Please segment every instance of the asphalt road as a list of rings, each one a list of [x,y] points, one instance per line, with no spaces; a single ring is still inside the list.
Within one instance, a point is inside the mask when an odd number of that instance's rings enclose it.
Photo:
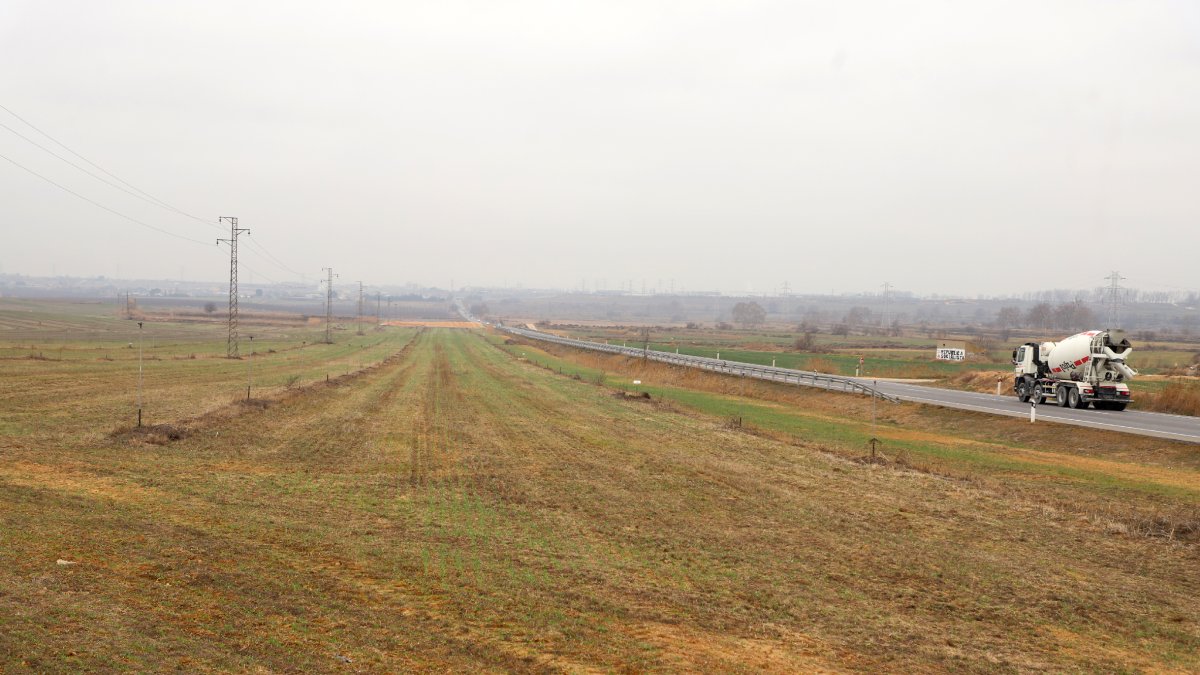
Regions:
[[[1037,423],[1054,422],[1178,440],[1200,444],[1200,418],[1196,417],[1137,411],[1109,411],[1062,408],[1050,403],[1037,406]],[[877,382],[878,390],[906,401],[1008,416],[1029,418],[1030,404],[1019,402],[1014,395],[1000,396],[894,382]]]
[[[654,360],[735,375],[838,390],[870,394],[871,387],[886,397],[912,402],[1028,419],[1030,413],[1030,404],[1019,402],[1014,395],[994,395],[895,382],[875,381],[868,378],[850,378],[702,357],[651,351],[646,355]],[[1048,403],[1037,406],[1036,423],[1060,423],[1169,439],[1200,444],[1200,417],[1134,411],[1109,411],[1063,408]],[[642,353],[640,349],[564,338],[526,329],[506,327],[502,330],[534,339],[639,358]]]

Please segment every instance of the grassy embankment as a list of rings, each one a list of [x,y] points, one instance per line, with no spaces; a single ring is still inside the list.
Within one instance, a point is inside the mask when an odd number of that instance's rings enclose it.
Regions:
[[[112,429],[98,413],[79,421],[58,417],[18,436],[4,435],[0,498],[0,668],[7,670],[415,670],[848,670],[1191,669],[1200,667],[1195,545],[1118,531],[1003,486],[955,479],[893,465],[862,464],[844,459],[861,441],[862,400],[847,398],[783,433],[765,424],[789,416],[783,405],[750,418],[753,399],[695,389],[695,400],[663,404],[614,396],[612,390],[548,371],[574,362],[516,346],[546,367],[521,361],[465,331],[427,331],[399,356],[332,385],[279,393],[275,405],[192,420],[188,437],[160,446]],[[1168,471],[1182,456],[1144,463],[1136,486],[1079,482],[1100,501],[1145,493],[1145,499],[1184,505],[1194,493],[1190,470]],[[923,430],[945,445],[970,444],[980,429],[969,420],[957,430]],[[724,424],[733,411],[689,412],[732,400],[755,433]],[[120,408],[125,399],[98,395],[97,405]],[[55,410],[53,398],[38,395],[36,409]]]
[[[997,479],[996,485],[1029,493],[1056,507],[1094,509],[1088,516],[1100,521],[1102,514],[1136,529],[1160,519],[1180,523],[1185,534],[1200,535],[1195,529],[1200,523],[1200,453],[1194,445],[1144,437],[1049,424],[1033,425],[1020,419],[910,404],[877,403],[873,414],[871,399],[741,378],[538,343],[502,344],[510,353],[561,374],[629,391],[648,392],[654,399],[727,420],[735,419],[759,432],[821,444],[822,448],[852,456],[864,455],[872,437],[882,440],[885,454],[913,466],[971,480]],[[493,335],[492,340],[499,345],[504,339]]]

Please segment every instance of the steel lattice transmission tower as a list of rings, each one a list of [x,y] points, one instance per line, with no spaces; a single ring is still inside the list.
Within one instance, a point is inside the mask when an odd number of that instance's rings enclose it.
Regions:
[[[333,343],[332,336],[333,298],[333,280],[335,276],[332,268],[322,268],[322,271],[326,271],[328,275],[326,282],[326,289],[327,293],[326,302],[326,322],[325,341],[328,345]]]
[[[1109,276],[1105,277],[1110,283],[1106,290],[1108,309],[1108,328],[1117,328],[1119,321],[1119,307],[1123,299],[1122,291],[1124,290],[1118,283],[1126,278],[1121,276],[1118,271],[1112,271]]]
[[[219,217],[218,222],[229,221],[231,229],[231,235],[229,239],[217,239],[218,246],[221,242],[229,243],[231,253],[228,319],[227,358],[239,358],[238,343],[238,269],[237,250],[238,238],[241,233],[249,233],[248,229],[238,227],[238,217]]]

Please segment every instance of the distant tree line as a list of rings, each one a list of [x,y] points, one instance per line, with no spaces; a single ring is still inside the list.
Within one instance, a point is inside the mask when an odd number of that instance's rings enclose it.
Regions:
[[[1119,293],[1120,300],[1125,303],[1170,304],[1178,304],[1195,307],[1200,305],[1200,293],[1193,291],[1150,291],[1134,288],[1122,288]],[[1100,303],[1108,300],[1110,291],[1108,287],[1101,286],[1088,290],[1064,289],[1051,289],[1024,293],[1021,297],[1023,300],[1043,303],[1064,303],[1079,300],[1094,303]]]
[[[1054,306],[1047,302],[1038,303],[1023,313],[1019,307],[1005,306],[998,311],[993,325],[999,329],[1004,339],[1008,339],[1013,328],[1029,328],[1043,330],[1080,331],[1099,327],[1096,313],[1081,300],[1077,299],[1071,302],[1064,302]]]

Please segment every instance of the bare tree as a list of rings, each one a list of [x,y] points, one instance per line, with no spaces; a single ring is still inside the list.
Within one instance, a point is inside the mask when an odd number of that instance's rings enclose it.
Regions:
[[[998,329],[1000,338],[1005,341],[1009,340],[1012,334],[1013,329],[1022,325],[1022,312],[1018,307],[1008,306],[1000,309],[997,314],[994,324]]]
[[[760,325],[765,322],[766,316],[766,310],[755,302],[739,302],[732,308],[732,316],[734,321],[741,324],[745,327]]]
[[[1053,326],[1054,312],[1053,307],[1048,303],[1042,302],[1029,309],[1025,317],[1026,326],[1043,329],[1048,329]]]
[[[1019,327],[1022,322],[1022,312],[1018,307],[1012,306],[1007,306],[1000,309],[997,313],[994,324],[1000,328],[1012,328]]]
[[[848,311],[843,320],[845,324],[852,328],[858,327],[867,323],[871,317],[871,312],[867,307],[859,306],[854,306]]]
[[[1095,323],[1095,316],[1093,311],[1080,300],[1072,302],[1059,304],[1053,311],[1053,318],[1055,327],[1063,331],[1080,330],[1085,330]]]

